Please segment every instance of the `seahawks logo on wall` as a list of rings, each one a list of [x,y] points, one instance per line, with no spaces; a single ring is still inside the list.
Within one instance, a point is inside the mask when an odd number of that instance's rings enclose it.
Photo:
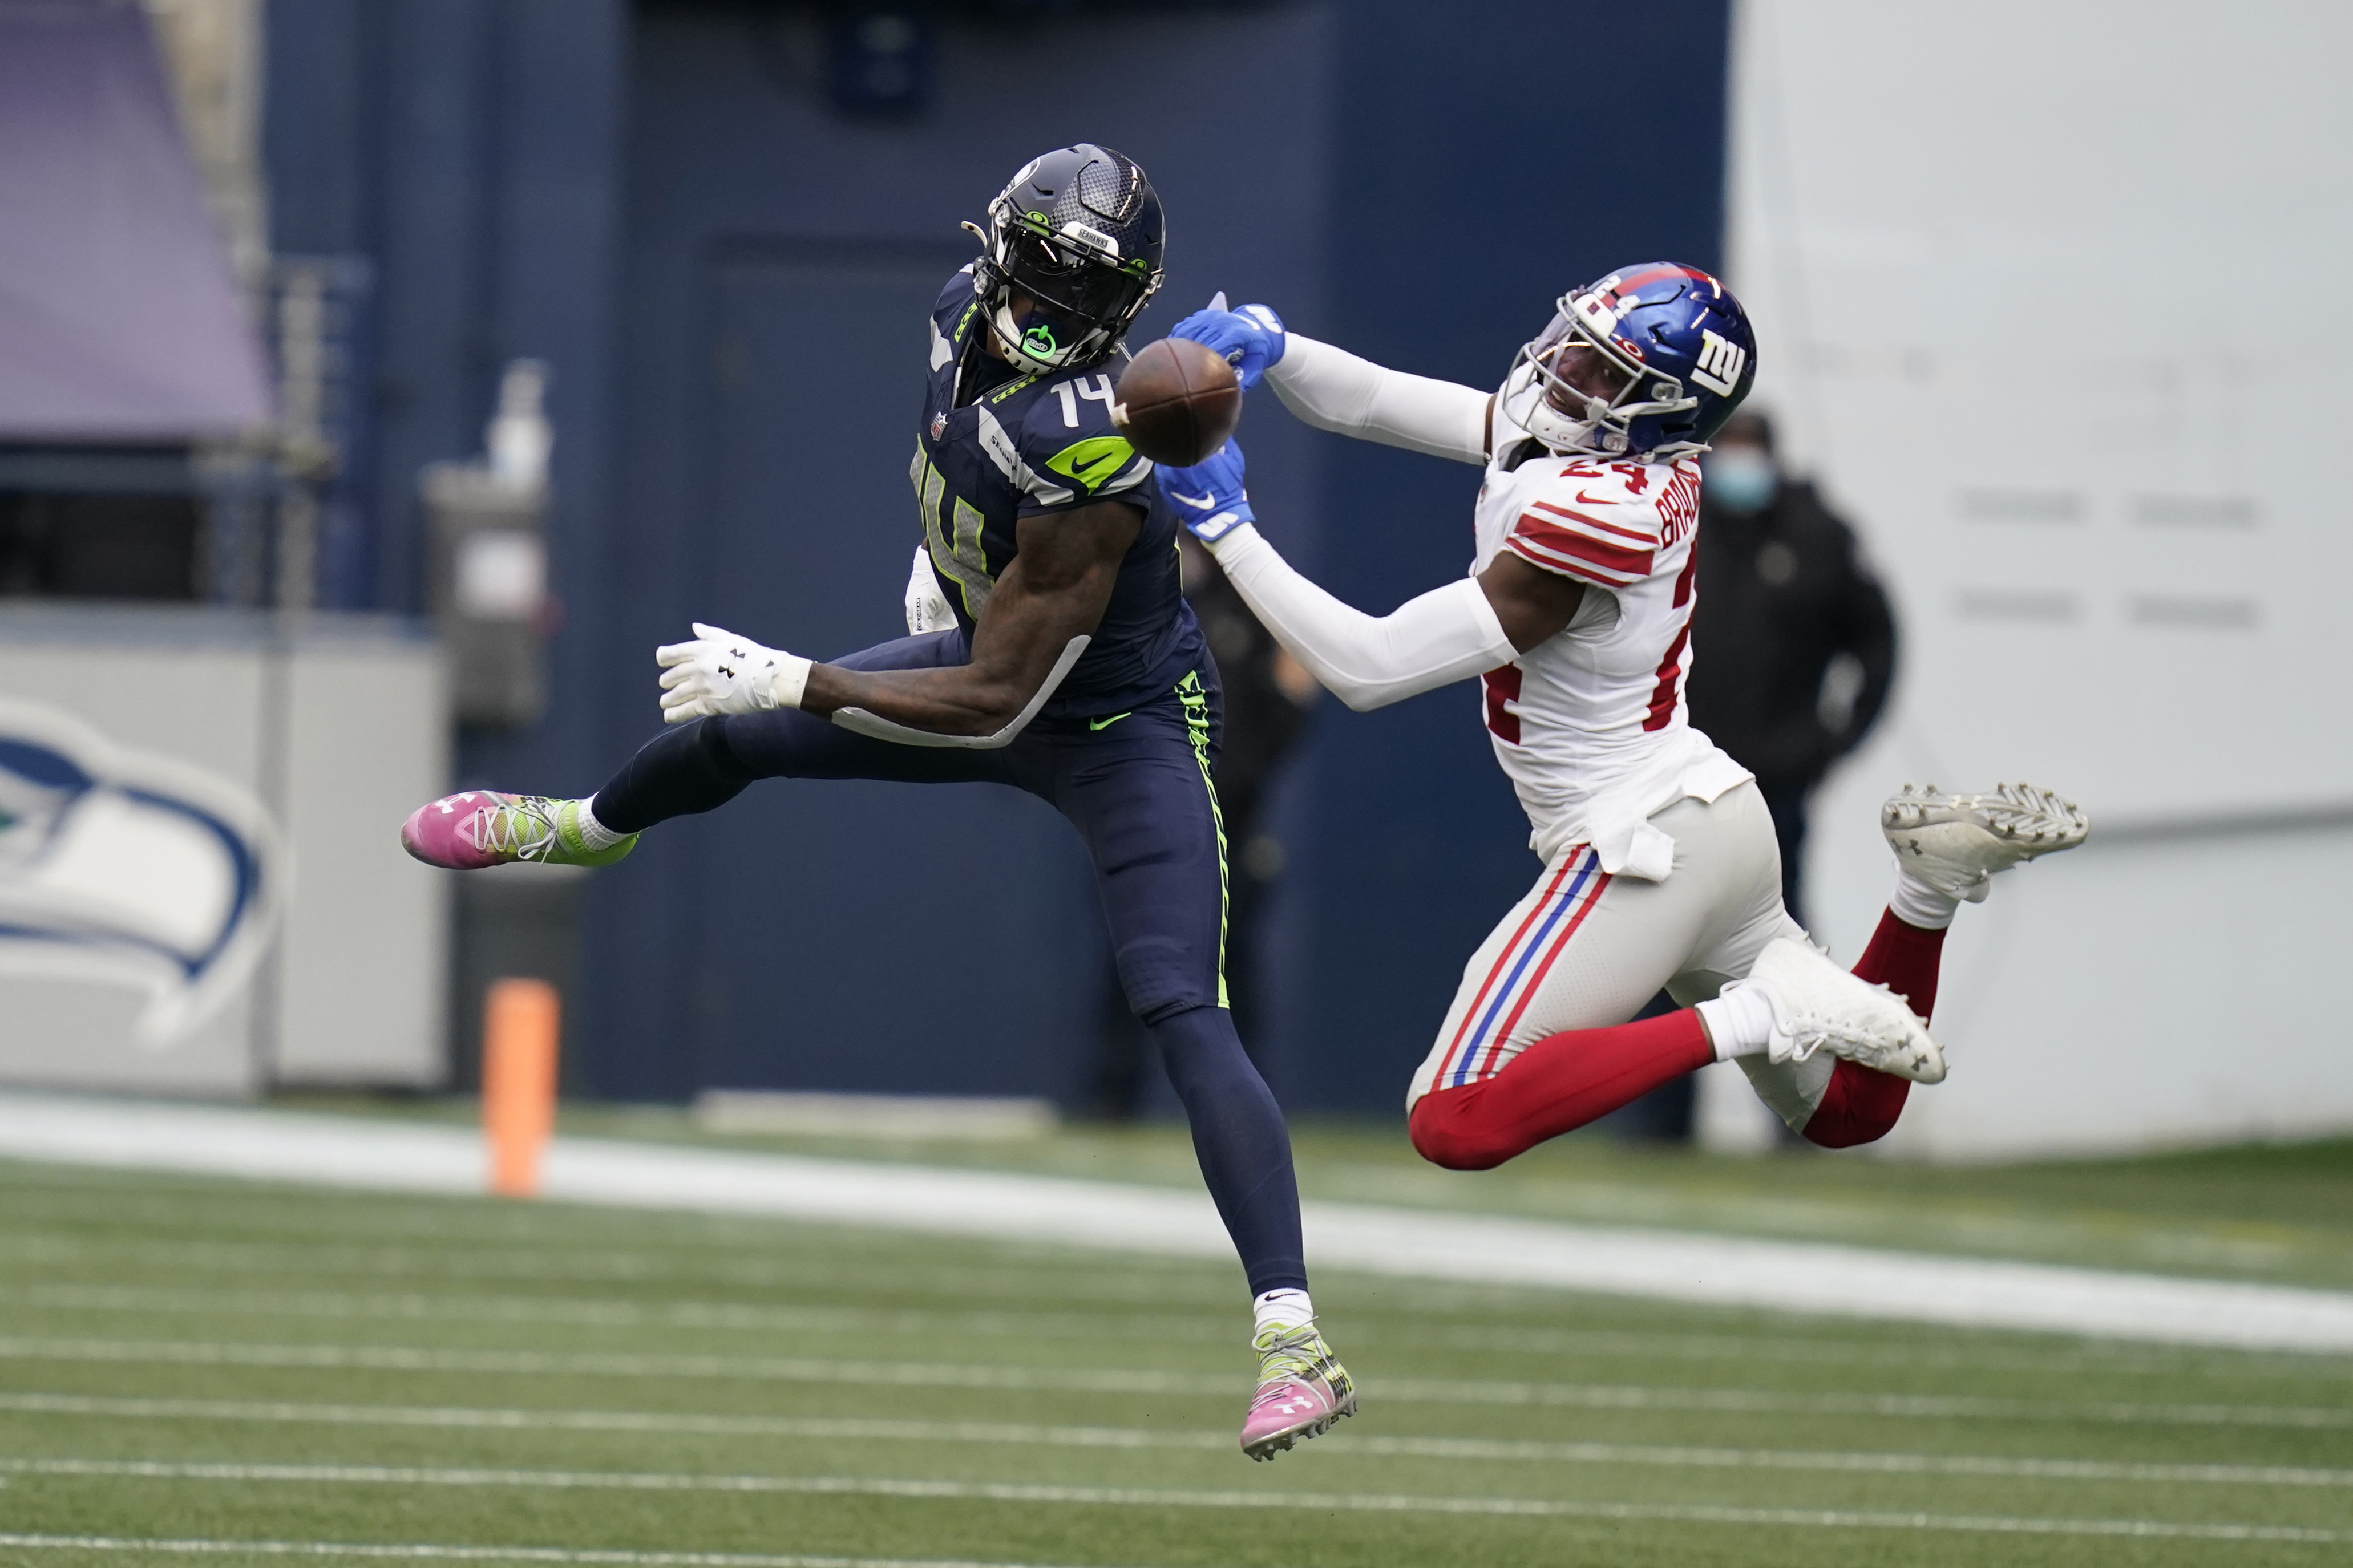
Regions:
[[[167,1047],[211,1017],[245,986],[273,931],[291,878],[288,854],[259,803],[234,784],[181,762],[119,746],[83,722],[54,709],[0,699],[0,973],[130,987],[147,996],[135,1027],[142,1046]]]

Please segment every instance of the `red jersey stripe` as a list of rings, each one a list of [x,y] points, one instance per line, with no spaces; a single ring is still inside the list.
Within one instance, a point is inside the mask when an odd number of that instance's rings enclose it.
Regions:
[[[1640,576],[1609,572],[1578,560],[1547,552],[1523,538],[1506,538],[1504,548],[1542,570],[1612,589],[1628,587],[1640,581]]]
[[[1628,528],[1597,519],[1540,500],[1530,503],[1533,507],[1599,530],[1602,530],[1627,539],[1655,547],[1658,542],[1655,534]]]
[[[1651,574],[1654,558],[1654,547],[1639,549],[1599,539],[1563,527],[1525,512],[1514,522],[1514,538],[1526,541],[1554,553],[1570,557],[1601,570],[1639,579]]]
[[[1608,572],[1577,560],[1555,554],[1517,537],[1504,541],[1504,548],[1541,570],[1611,589],[1626,588],[1640,581],[1639,576]]]

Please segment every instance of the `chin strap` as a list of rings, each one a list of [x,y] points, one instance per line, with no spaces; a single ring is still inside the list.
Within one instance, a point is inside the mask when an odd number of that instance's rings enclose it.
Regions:
[[[1078,662],[1092,640],[1090,635],[1081,635],[1070,640],[1035,694],[1009,723],[987,736],[959,736],[914,729],[859,708],[839,708],[831,716],[832,723],[872,738],[906,745],[977,750],[998,749],[1010,743],[1032,721]]]
[[[1667,463],[1710,450],[1705,443],[1685,441],[1668,443],[1640,452],[1595,445],[1595,438],[1624,440],[1623,433],[1597,416],[1584,421],[1569,418],[1545,400],[1541,383],[1522,375],[1518,366],[1497,395],[1495,405],[1497,418],[1536,441],[1556,456],[1611,461]],[[1588,399],[1588,411],[1632,416],[1652,413],[1683,411],[1692,401],[1632,405],[1611,410],[1596,399]]]

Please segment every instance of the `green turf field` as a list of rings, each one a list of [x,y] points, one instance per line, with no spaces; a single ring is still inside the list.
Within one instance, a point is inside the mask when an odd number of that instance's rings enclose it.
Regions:
[[[1139,1568],[1197,1564],[2318,1564],[2353,1561],[2353,1358],[2243,1354],[1831,1322],[1546,1293],[1318,1276],[1318,1305],[1365,1392],[1366,1414],[1270,1466],[1250,1466],[1231,1447],[1250,1371],[1235,1268],[760,1222],[316,1192],[0,1163],[0,1562],[37,1564],[359,1554],[642,1563],[704,1552],[783,1562],[962,1562]],[[1504,1181],[1459,1186],[1465,1205],[1665,1223],[1860,1229],[1858,1239],[2336,1284],[2347,1276],[2344,1149],[1946,1173],[1822,1159],[1739,1163],[1626,1154],[1576,1142]],[[1309,1188],[1388,1202],[1440,1201],[1386,1134],[1308,1130],[1300,1142]],[[1181,1134],[1158,1131],[923,1155],[1151,1180],[1180,1166]]]
[[[1315,1198],[1860,1244],[2353,1290],[2353,1139],[2100,1160],[1942,1168],[1885,1162],[1859,1150],[1832,1155],[1803,1147],[1769,1159],[1714,1157],[1684,1150],[1630,1150],[1594,1130],[1556,1140],[1488,1173],[1447,1173],[1420,1161],[1394,1124],[1303,1120],[1292,1126],[1303,1193]],[[560,1121],[566,1133],[1027,1172],[1200,1189],[1193,1152],[1181,1125],[1071,1126],[1051,1138],[997,1143],[719,1137],[698,1133],[682,1111],[654,1108],[566,1107]],[[464,1102],[375,1102],[312,1097],[301,1104],[336,1111],[468,1121],[475,1113]]]

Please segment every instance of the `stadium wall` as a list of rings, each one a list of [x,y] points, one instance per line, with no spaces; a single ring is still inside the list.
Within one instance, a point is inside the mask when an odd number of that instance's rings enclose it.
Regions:
[[[1171,207],[1171,280],[1141,330],[1154,334],[1219,289],[1274,303],[1303,329],[1407,368],[1490,384],[1567,284],[1652,254],[1714,264],[1720,242],[1727,0],[1668,0],[1643,14],[1661,67],[1622,95],[1591,77],[1522,64],[1624,24],[1618,7],[1498,0],[1468,16],[1409,4],[937,9],[928,106],[902,117],[846,116],[828,103],[816,8],[581,0],[303,0],[270,7],[266,144],[277,250],[371,257],[381,282],[375,601],[415,608],[423,568],[417,468],[476,451],[500,365],[530,355],[554,367],[554,581],[564,607],[551,713],[531,731],[461,737],[459,782],[586,792],[653,726],[648,649],[697,615],[823,655],[893,635],[913,523],[901,479],[919,334],[906,310],[969,251],[954,228],[1029,153],[1083,137],[1120,145],[1147,166]],[[1092,895],[1074,842],[1038,803],[981,790],[772,785],[721,820],[682,824],[592,887],[575,1081],[620,1098],[678,1098],[712,1085],[1073,1095],[1092,1050],[1105,964]],[[1472,945],[1536,869],[1467,695],[1447,691],[1369,717],[1325,705],[1284,796],[1292,862],[1273,922],[1271,1077],[1293,1109],[1392,1111]],[[1317,435],[1265,408],[1249,422],[1254,498],[1284,545],[1355,602],[1380,610],[1464,569],[1475,474]]]
[[[2338,5],[2280,3],[2235,13],[2179,0],[2141,7],[2129,29],[2096,0],[2015,0],[1933,12],[1848,0],[1746,0],[1736,57],[1732,281],[1759,321],[1763,399],[1781,414],[1790,452],[1858,521],[1894,594],[1905,636],[1897,688],[1883,724],[1817,799],[1809,868],[1819,932],[1842,956],[1861,951],[1886,888],[1876,803],[1906,778],[1968,788],[2019,775],[2066,790],[2091,809],[2094,833],[2083,851],[2021,872],[1956,923],[1939,1020],[1954,1076],[1915,1101],[1882,1152],[1978,1157],[2340,1132],[2353,1126],[2353,1039],[2331,996],[2336,875],[2353,859],[2353,754],[2328,696],[2353,655],[2339,585],[2348,573],[2337,368],[2353,349],[2342,312],[2258,305],[2298,296],[2296,259],[2339,255],[2353,237],[2353,181],[2341,156],[2353,120],[2331,65],[2353,42],[2353,16]]]

